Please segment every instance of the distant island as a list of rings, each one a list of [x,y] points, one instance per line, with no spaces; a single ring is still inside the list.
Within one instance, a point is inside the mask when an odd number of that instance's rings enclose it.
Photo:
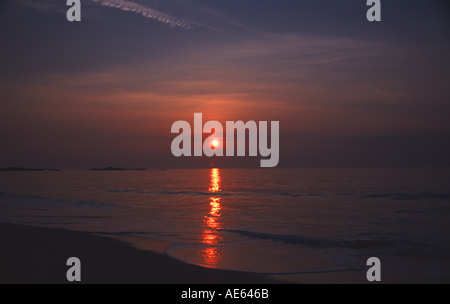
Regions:
[[[91,171],[143,171],[147,169],[143,168],[138,168],[134,169],[120,168],[114,167],[108,166],[110,167],[102,168],[92,168],[88,170]]]

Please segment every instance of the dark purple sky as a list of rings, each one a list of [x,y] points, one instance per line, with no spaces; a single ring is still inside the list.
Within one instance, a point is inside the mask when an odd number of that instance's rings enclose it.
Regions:
[[[382,23],[369,23],[366,19],[366,0],[260,0],[185,0],[181,1],[159,0],[82,0],[82,23],[69,23],[66,19],[65,1],[2,0],[0,4],[0,130],[0,166],[82,168],[112,165],[126,167],[208,167],[212,162],[217,166],[259,166],[259,158],[175,159],[169,148],[174,136],[170,132],[171,124],[178,120],[193,121],[193,112],[202,112],[206,120],[280,121],[280,167],[397,166],[450,165],[450,13],[447,1],[382,1]],[[126,10],[132,7],[139,8],[138,14]]]

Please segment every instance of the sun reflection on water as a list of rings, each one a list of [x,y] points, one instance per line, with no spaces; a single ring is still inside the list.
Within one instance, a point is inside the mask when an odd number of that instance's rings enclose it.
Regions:
[[[220,202],[221,198],[214,195],[209,198],[210,210],[204,219],[204,229],[202,239],[203,244],[208,246],[202,250],[203,265],[211,267],[216,267],[221,255],[219,248],[214,246],[219,244],[222,238],[217,231],[222,228],[221,215],[222,206]],[[211,169],[210,180],[211,180],[209,190],[210,193],[214,194],[222,191],[221,186],[220,170],[216,168]]]

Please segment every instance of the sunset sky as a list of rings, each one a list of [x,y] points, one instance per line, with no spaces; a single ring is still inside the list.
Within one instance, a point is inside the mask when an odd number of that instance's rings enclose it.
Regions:
[[[82,0],[82,21],[70,23],[66,19],[66,0],[1,0],[0,5],[0,167],[84,168],[108,166],[161,168],[222,166],[227,167],[258,167],[260,159],[176,158],[171,155],[171,124],[178,120],[193,122],[194,112],[203,113],[204,120],[280,121],[280,167],[399,166],[450,165],[450,11],[447,1],[411,0],[382,1],[382,22],[368,23],[366,0],[129,0]]]

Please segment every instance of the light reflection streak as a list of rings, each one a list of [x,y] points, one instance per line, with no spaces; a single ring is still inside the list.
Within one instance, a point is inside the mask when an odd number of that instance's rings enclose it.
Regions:
[[[208,246],[202,250],[203,265],[210,267],[216,267],[221,255],[221,251],[214,245],[218,245],[222,239],[218,232],[218,230],[222,228],[221,215],[222,208],[221,203],[221,198],[213,195],[209,199],[210,207],[210,211],[204,218],[204,229],[202,239],[203,244]],[[221,186],[220,170],[216,168],[211,169],[210,180],[211,180],[209,190],[210,193],[214,194],[222,191]]]

